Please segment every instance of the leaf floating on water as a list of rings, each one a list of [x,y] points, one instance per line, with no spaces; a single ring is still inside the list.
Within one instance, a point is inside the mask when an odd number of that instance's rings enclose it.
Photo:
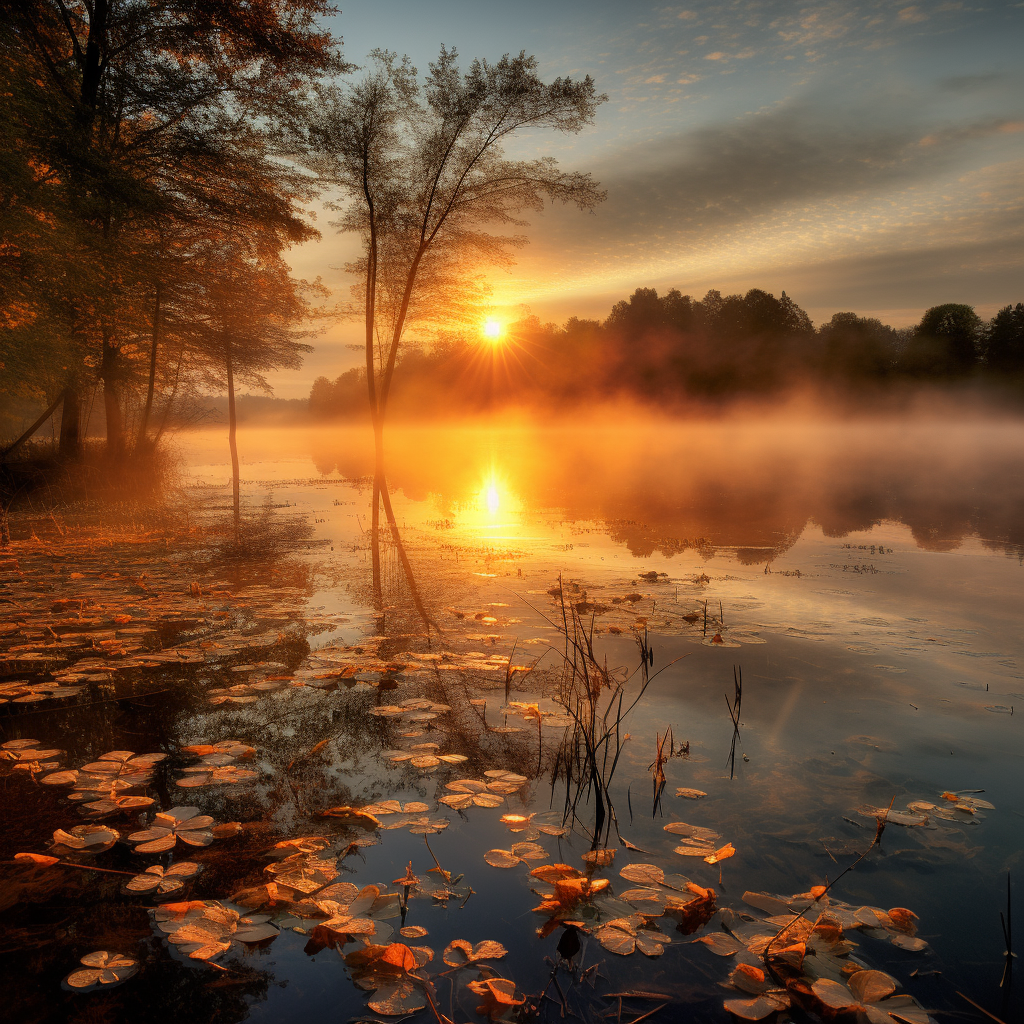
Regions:
[[[514,982],[508,979],[498,978],[483,978],[466,983],[468,989],[482,998],[482,1003],[475,1008],[477,1015],[486,1016],[494,1022],[506,1014],[511,1008],[525,1003],[525,996],[517,997]]]
[[[738,963],[729,977],[730,983],[737,988],[752,995],[761,995],[770,987],[763,970],[750,964]]]
[[[813,993],[826,1006],[833,1010],[841,1010],[856,1006],[859,1002],[848,987],[833,980],[826,978],[818,978],[811,986]]]
[[[710,854],[714,854],[714,848],[710,845],[699,846],[690,844],[684,844],[674,848],[674,852],[680,856],[701,857],[706,857]]]
[[[749,905],[761,910],[770,915],[792,913],[791,904],[787,901],[775,896],[764,893],[758,893],[747,891],[742,895],[742,900]]]
[[[733,936],[725,932],[712,932],[693,941],[704,943],[717,956],[730,956],[744,948],[743,944]]]
[[[911,811],[899,811],[884,807],[863,806],[857,809],[858,814],[865,817],[873,817],[880,820],[885,820],[887,824],[892,824],[910,827],[924,825],[929,820],[927,815]]]
[[[61,771],[50,774],[44,777],[40,780],[43,784],[52,785],[74,785],[77,781],[80,773],[76,770]]]
[[[899,934],[891,936],[891,942],[895,945],[907,950],[917,952],[924,950],[929,945],[926,941],[920,938],[904,934]]]
[[[681,787],[676,790],[676,796],[678,797],[696,800],[707,796],[706,792],[696,789]]]
[[[70,973],[65,980],[68,986],[78,991],[86,991],[101,987],[108,987],[122,982],[133,976],[138,971],[138,961],[121,954],[104,951],[98,951],[84,956],[79,961],[86,969],[79,969]]]
[[[461,810],[473,805],[473,794],[465,793],[453,793],[438,798],[440,803],[457,810]]]
[[[34,863],[42,867],[48,867],[53,865],[59,863],[59,858],[42,854],[27,852],[14,854],[14,860]]]
[[[610,865],[614,859],[615,850],[607,848],[587,851],[582,856],[583,861],[592,869],[597,869]]]
[[[238,912],[216,901],[191,901],[165,904],[152,911],[155,924],[167,937],[167,941],[178,948],[181,953],[193,959],[210,960],[219,956],[229,949],[240,918]]]
[[[555,837],[560,837],[566,835],[568,830],[564,827],[542,824],[537,826],[539,832]]]
[[[520,862],[520,858],[515,855],[509,850],[497,849],[488,850],[484,855],[484,860],[493,867],[508,869],[516,867]]]
[[[428,931],[425,927],[413,925],[414,926],[405,926],[400,929],[400,934],[406,938],[421,938],[428,935]]]
[[[345,805],[331,808],[323,812],[322,816],[338,819],[345,825],[356,826],[369,831],[380,827],[381,823],[375,816],[361,809]]]
[[[633,953],[636,948],[636,941],[635,932],[627,920],[623,919],[612,921],[599,929],[593,934],[602,947],[608,951],[623,956],[627,956]]]
[[[664,831],[674,834],[688,837],[694,841],[711,843],[721,838],[719,834],[713,830],[680,822],[671,822],[663,826]]]
[[[748,1000],[738,999],[726,1000],[723,1006],[726,1010],[741,1020],[756,1021],[762,1020],[774,1013],[789,1008],[790,1002],[788,994],[783,990],[777,990]]]
[[[268,918],[261,915],[241,918],[233,937],[244,943],[259,943],[276,937],[281,931],[270,922]]]
[[[161,852],[173,849],[179,839],[189,845],[201,847],[210,845],[216,837],[209,827],[214,824],[211,816],[199,815],[197,807],[174,807],[165,812],[157,813],[149,828],[129,834],[128,841],[137,844],[136,852],[146,853]]]
[[[478,793],[473,795],[472,800],[475,805],[488,808],[494,808],[499,807],[505,802],[502,795],[491,793]]]
[[[624,867],[619,871],[620,876],[630,881],[650,886],[662,884],[665,880],[664,871],[658,866],[651,864],[632,864]]]
[[[851,992],[859,1003],[877,1003],[895,992],[897,985],[896,980],[884,972],[876,970],[860,970],[850,976],[847,982]]]
[[[528,826],[535,814],[526,815],[514,813],[508,813],[501,816],[500,821],[508,826],[514,831]]]
[[[653,957],[662,955],[664,951],[664,945],[671,942],[671,938],[663,933],[647,929],[639,929],[636,935],[636,948],[646,956]]]
[[[477,780],[465,779],[452,781],[446,784],[446,789],[456,793],[479,793],[487,791],[487,785]]]
[[[435,819],[423,819],[410,825],[408,830],[411,834],[426,835],[437,833],[442,831],[449,827],[449,822],[447,818],[437,818]]]
[[[713,865],[733,856],[736,852],[731,843],[730,843],[703,858],[706,863]]]
[[[69,849],[92,854],[103,852],[111,848],[120,838],[120,832],[105,826],[89,825],[80,825],[67,830],[58,829],[53,834],[54,843],[59,846],[64,846]]]
[[[414,767],[421,770],[427,770],[435,768],[439,766],[441,762],[437,756],[431,755],[419,755],[411,758],[409,763]]]
[[[529,841],[513,844],[511,851],[514,855],[524,860],[539,860],[546,859],[547,855],[546,851],[536,842]]]
[[[478,942],[475,946],[466,940],[457,939],[448,944],[443,953],[442,959],[449,966],[456,967],[486,959],[498,959],[504,957],[507,953],[507,949],[501,944],[492,940],[485,940]]]
[[[153,865],[127,882],[122,891],[127,894],[141,894],[153,892],[161,896],[182,888],[187,880],[195,876],[202,869],[202,865],[194,862],[183,861],[172,864],[166,870],[160,865]]]

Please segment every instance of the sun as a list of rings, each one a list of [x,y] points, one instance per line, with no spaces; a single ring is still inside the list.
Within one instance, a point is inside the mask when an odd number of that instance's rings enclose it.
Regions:
[[[488,318],[484,323],[483,328],[483,333],[484,337],[493,342],[497,342],[501,338],[502,326],[498,320],[492,318]]]

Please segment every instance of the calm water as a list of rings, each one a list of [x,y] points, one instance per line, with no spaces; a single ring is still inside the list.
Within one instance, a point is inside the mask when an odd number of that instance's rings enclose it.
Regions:
[[[128,837],[149,824],[155,811],[191,806],[242,831],[173,854],[205,869],[171,896],[122,896],[130,876],[4,862],[2,950],[19,1021],[126,1019],[155,1009],[205,1021],[382,1018],[341,957],[359,947],[321,948],[311,939],[317,921],[301,911],[302,891],[257,908],[278,933],[256,944],[235,941],[214,963],[185,956],[149,911],[163,899],[216,900],[247,913],[233,897],[274,877],[263,869],[294,849],[314,884],[377,885],[401,893],[394,881],[411,865],[421,882],[404,915],[379,901],[373,941],[430,946],[432,976],[452,939],[498,940],[507,955],[488,963],[533,1002],[548,985],[561,929],[540,939],[538,865],[559,861],[583,869],[596,807],[586,794],[564,822],[562,609],[575,607],[593,641],[596,664],[636,674],[644,631],[653,656],[645,695],[620,727],[621,754],[608,790],[623,844],[611,829],[615,860],[595,875],[613,881],[588,926],[632,912],[619,896],[634,884],[618,875],[630,863],[651,864],[713,889],[722,910],[702,930],[678,931],[670,916],[653,925],[672,939],[659,957],[607,952],[595,936],[576,959],[577,968],[602,965],[576,981],[558,975],[569,1007],[585,1020],[619,1010],[610,993],[641,989],[662,998],[626,1000],[623,1021],[666,1003],[651,1019],[727,1019],[722,988],[736,962],[757,962],[743,949],[723,957],[697,938],[764,916],[741,899],[746,891],[792,896],[826,883],[871,846],[876,810],[893,804],[909,824],[888,824],[880,845],[829,894],[851,909],[909,907],[925,944],[919,951],[892,943],[892,933],[848,928],[849,958],[892,975],[927,1010],[980,1017],[958,990],[1006,1021],[1019,1018],[1021,1002],[1001,989],[1006,874],[1017,875],[1024,832],[1024,428],[1014,424],[639,423],[610,412],[603,420],[554,426],[396,427],[389,436],[388,488],[428,629],[412,600],[409,578],[389,530],[381,552],[382,607],[374,607],[369,539],[372,453],[364,430],[241,430],[243,499],[250,516],[253,553],[243,564],[211,554],[209,535],[223,525],[230,489],[226,440],[220,430],[179,437],[182,492],[156,517],[137,509],[20,517],[12,553],[0,556],[6,608],[4,681],[27,687],[59,679],[70,691],[53,696],[9,687],[1,707],[2,740],[33,739],[60,752],[38,773],[0,766],[4,808],[3,853],[48,852],[54,830],[81,824],[73,783],[46,785],[52,772],[79,769],[109,751],[167,754],[130,793],[154,800],[95,820],[118,830],[120,841],[93,855],[73,851],[65,859],[131,873],[171,861],[171,854],[134,852]],[[140,961],[141,973],[113,990],[73,993],[60,986],[79,956],[111,949]],[[182,747],[238,739],[256,754],[228,763],[255,775],[179,788],[199,758]],[[490,781],[499,769],[526,778],[498,807],[439,803],[456,779]],[[479,1019],[471,968],[436,982],[440,1011],[457,1021]],[[379,813],[384,829],[351,828],[343,818],[321,817],[328,808],[414,800],[427,808],[407,815]],[[713,865],[673,851],[687,836],[673,821],[711,830],[736,855]],[[544,854],[511,868],[492,867],[483,857],[514,842],[538,842]],[[655,806],[650,766],[670,726],[676,750]],[[732,775],[734,667],[742,670],[743,698]],[[839,961],[807,956],[811,977],[842,977]],[[535,719],[507,713],[507,700],[549,712],[539,730]],[[548,1020],[562,1013],[555,987],[536,1011]],[[945,791],[982,803],[965,811],[941,796]],[[276,843],[317,836],[309,847],[272,851]],[[462,876],[448,895],[435,865]],[[537,815],[512,833],[502,814]],[[465,757],[416,767],[408,758]],[[681,786],[707,794],[695,801],[674,795]],[[402,925],[427,928],[426,936],[403,938]],[[506,665],[520,666],[506,692]]]

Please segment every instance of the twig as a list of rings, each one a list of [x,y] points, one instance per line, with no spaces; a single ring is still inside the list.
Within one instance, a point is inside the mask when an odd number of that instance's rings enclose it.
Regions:
[[[876,834],[870,846],[852,863],[823,888],[807,907],[795,914],[792,920],[783,925],[767,945],[762,955],[762,959],[767,965],[769,952],[773,946],[784,932],[788,930],[796,921],[802,918],[810,909],[821,901],[840,879],[855,868],[881,840],[887,821],[887,817],[895,800],[895,794],[883,817],[877,820]]]
[[[956,994],[958,995],[988,1017],[999,1024],[1005,1024],[1002,1020],[981,1006],[975,1001],[958,990],[956,990]]]

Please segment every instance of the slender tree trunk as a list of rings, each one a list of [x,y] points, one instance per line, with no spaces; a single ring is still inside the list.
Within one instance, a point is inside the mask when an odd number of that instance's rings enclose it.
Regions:
[[[232,467],[232,487],[234,534],[236,545],[240,540],[240,474],[236,435],[237,426],[233,370],[232,349],[230,335],[225,335],[225,358],[228,393],[229,439]]]
[[[156,283],[155,304],[153,319],[151,348],[147,396],[141,419],[137,445],[140,448],[146,443],[149,419],[151,412],[154,398],[159,336],[161,305],[161,284],[159,279]]]
[[[124,451],[124,427],[117,388],[118,350],[109,343],[109,339],[104,331],[103,348],[100,375],[103,381],[103,392],[106,427],[107,453],[111,456],[120,456]]]
[[[59,440],[59,453],[61,457],[72,459],[78,458],[81,452],[81,396],[76,385],[69,385],[64,391]]]
[[[386,516],[390,527],[392,538],[398,552],[406,577],[412,599],[417,611],[426,626],[429,640],[429,629],[432,624],[440,633],[440,628],[432,620],[427,612],[419,593],[415,580],[412,567],[401,538],[391,503],[388,488],[382,472],[379,477],[380,493]]]
[[[383,608],[380,547],[380,525],[379,521],[381,488],[379,475],[375,473],[373,488],[373,501],[371,517],[371,549],[373,598],[374,606],[378,611]]]

